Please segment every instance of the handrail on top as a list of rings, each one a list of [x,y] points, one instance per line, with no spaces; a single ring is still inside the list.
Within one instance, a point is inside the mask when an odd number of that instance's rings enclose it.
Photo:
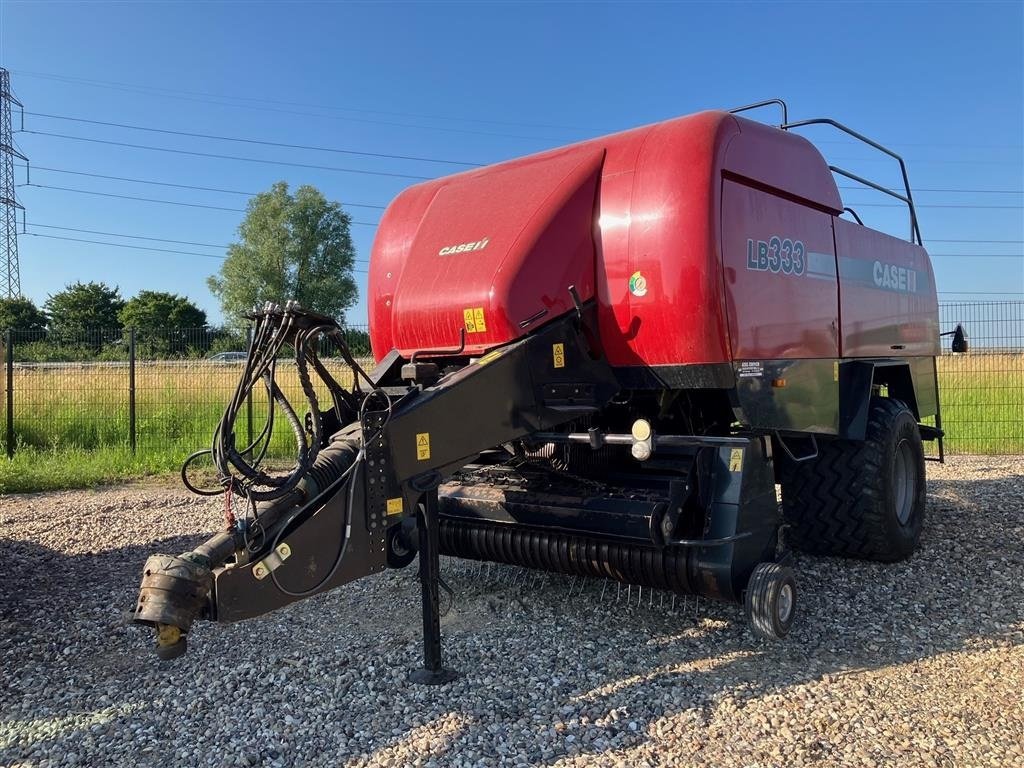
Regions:
[[[830,166],[830,170],[872,188],[904,201],[908,206],[910,215],[911,231],[910,242],[915,242],[919,245],[923,245],[905,162],[901,156],[881,144],[838,122],[829,118],[814,118],[791,123],[786,122],[779,127],[784,130],[813,125],[827,125],[843,132],[890,156],[898,161],[905,189],[906,195],[902,196],[885,187],[866,180],[845,170]]]
[[[778,127],[783,130],[814,125],[827,125],[845,133],[897,160],[899,164],[906,195],[900,194],[884,186],[832,165],[828,166],[830,171],[900,200],[908,205],[911,226],[910,241],[919,245],[923,244],[905,162],[901,156],[877,142],[830,118],[818,118],[789,122],[788,117],[788,105],[781,99],[774,98],[750,104],[728,110],[733,114],[761,108],[772,105],[779,105],[782,113],[782,122]],[[853,216],[861,223],[858,216]]]

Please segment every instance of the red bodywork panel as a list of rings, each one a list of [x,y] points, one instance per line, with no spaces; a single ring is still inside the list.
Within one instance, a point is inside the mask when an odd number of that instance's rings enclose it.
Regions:
[[[840,311],[842,318],[842,357],[935,356],[940,354],[937,298],[934,276],[928,255],[923,248],[842,219],[836,219],[834,223],[840,290]]]
[[[373,247],[369,279],[371,342],[377,360],[394,348],[408,358],[414,351],[455,347],[465,326],[468,353],[478,354],[519,337],[572,308],[568,287],[574,285],[582,299],[597,298],[600,342],[613,366],[687,365],[748,359],[829,358],[890,351],[895,333],[908,344],[901,354],[931,354],[936,340],[934,283],[924,250],[835,218],[844,208],[832,175],[820,153],[803,137],[718,111],[700,113],[420,184],[401,193],[385,212]],[[844,266],[877,261],[896,267],[897,289],[857,283],[840,290]],[[921,274],[913,297],[899,294],[900,267]]]

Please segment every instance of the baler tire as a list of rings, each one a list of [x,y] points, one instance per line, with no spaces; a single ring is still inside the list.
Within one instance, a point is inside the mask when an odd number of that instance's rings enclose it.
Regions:
[[[744,606],[748,622],[755,633],[763,638],[771,640],[780,640],[788,634],[794,619],[797,603],[797,594],[795,577],[791,568],[770,562],[764,562],[757,565],[750,577],[744,595]]]
[[[411,564],[415,558],[417,553],[413,548],[407,546],[401,525],[391,526],[386,535],[386,558],[388,567],[394,569],[404,568]]]
[[[923,447],[916,419],[908,407],[899,400],[877,397],[872,399],[865,441],[839,440],[819,441],[819,453],[815,459],[786,467],[781,480],[787,542],[798,549],[813,554],[892,562],[909,557],[917,548],[924,519],[926,491]]]

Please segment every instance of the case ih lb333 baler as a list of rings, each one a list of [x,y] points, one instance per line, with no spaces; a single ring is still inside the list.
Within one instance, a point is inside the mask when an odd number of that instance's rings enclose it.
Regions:
[[[444,682],[438,623],[438,554],[612,580],[743,603],[754,631],[774,639],[786,635],[794,616],[797,590],[782,542],[813,552],[885,561],[910,556],[918,542],[925,509],[924,440],[941,441],[935,362],[939,333],[933,272],[920,238],[909,183],[899,194],[828,165],[812,144],[791,129],[824,122],[895,157],[890,151],[828,119],[766,125],[712,110],[416,185],[397,196],[381,220],[370,262],[369,303],[375,370],[366,373],[351,356],[335,321],[287,304],[254,311],[255,336],[239,387],[215,435],[212,453],[225,487],[249,500],[253,512],[191,552],[148,560],[133,620],[157,628],[157,650],[165,659],[185,651],[185,635],[197,618],[228,622],[250,618],[384,569],[409,565],[418,550],[423,595],[425,667],[413,676],[421,682]],[[234,419],[252,388],[262,389],[294,433],[299,459],[290,474],[272,475],[259,467],[260,446],[235,445]],[[844,219],[835,172],[904,200],[911,216],[908,242]],[[275,359],[292,348],[309,408],[304,422],[275,383]],[[322,338],[334,339],[354,373],[355,386],[340,388],[316,356]],[[331,394],[322,404],[313,377]]]

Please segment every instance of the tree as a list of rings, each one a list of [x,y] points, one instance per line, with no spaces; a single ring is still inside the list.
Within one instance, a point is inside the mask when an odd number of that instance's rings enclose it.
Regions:
[[[10,298],[0,299],[0,330],[44,331],[47,324],[47,317],[31,300],[25,297]]]
[[[248,204],[247,213],[238,231],[240,241],[229,246],[226,259],[218,275],[208,278],[208,286],[220,301],[226,318],[237,323],[254,306],[270,300],[281,304],[292,298],[305,308],[338,318],[357,301],[357,288],[352,275],[355,253],[350,234],[351,220],[338,203],[327,200],[319,190],[309,185],[300,186],[292,196],[285,182],[278,182],[268,191],[255,196]]]
[[[185,297],[166,292],[143,290],[127,302],[119,313],[119,320],[125,328],[133,328],[140,332],[136,337],[137,353],[143,357],[161,358],[204,352],[210,344],[205,329],[207,320],[205,312]]]
[[[98,349],[105,341],[109,341],[112,331],[117,332],[121,327],[118,314],[125,305],[117,287],[112,288],[101,282],[75,283],[67,285],[64,290],[49,296],[43,308],[49,319],[49,327],[59,339],[69,341],[73,339],[88,340],[90,345]]]
[[[142,290],[134,297],[126,302],[118,315],[121,325],[127,328],[149,331],[167,329],[200,329],[206,327],[207,321],[206,313],[187,298],[176,294],[158,291]]]

